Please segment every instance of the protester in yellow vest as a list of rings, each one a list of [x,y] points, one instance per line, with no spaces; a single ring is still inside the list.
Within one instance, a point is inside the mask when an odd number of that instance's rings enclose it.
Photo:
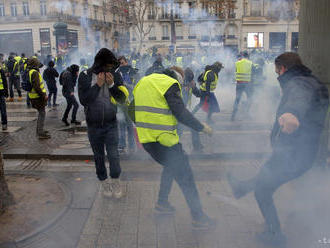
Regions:
[[[207,121],[208,123],[212,123],[212,114],[216,112],[220,112],[220,108],[215,94],[214,93],[218,83],[218,75],[221,70],[221,69],[225,67],[219,62],[215,62],[214,64],[210,66],[206,66],[202,78],[202,83],[200,87],[200,91],[201,95],[200,104],[196,105],[192,112],[193,114],[197,112],[203,106],[203,110],[207,112]]]
[[[252,87],[251,82],[251,78],[253,63],[248,59],[249,57],[247,52],[243,52],[242,57],[237,61],[235,65],[236,67],[236,75],[235,73],[237,83],[236,86],[236,98],[234,104],[231,120],[234,121],[238,110],[238,106],[242,96],[243,92],[245,92],[247,97],[247,105],[245,111],[247,113],[248,113],[251,101],[251,97],[252,93],[251,88]]]
[[[39,71],[39,69],[43,67],[43,64],[36,58],[30,57],[27,62],[27,68],[29,71],[29,79],[32,86],[32,90],[28,94],[31,104],[33,108],[37,109],[38,113],[37,127],[36,129],[37,135],[39,139],[46,139],[51,138],[48,132],[44,130],[44,124],[46,115],[45,108],[46,107],[48,98],[43,79]]]
[[[162,174],[158,199],[155,209],[156,213],[165,214],[173,214],[175,211],[174,207],[169,203],[168,198],[171,188],[174,179],[177,182],[184,195],[190,209],[193,221],[193,227],[200,229],[207,229],[214,226],[215,222],[206,215],[202,209],[198,193],[189,161],[179,141],[179,137],[177,131],[178,120],[184,124],[196,130],[211,134],[212,130],[208,125],[202,124],[185,108],[181,94],[181,87],[178,81],[183,80],[182,76],[176,71],[167,69],[162,73],[153,73],[142,78],[133,90],[134,100],[130,106],[130,115],[136,125],[138,138],[146,151],[159,163],[163,166],[163,170]]]
[[[1,119],[2,129],[3,131],[7,130],[7,121],[6,104],[6,100],[4,99],[8,98],[8,88],[7,81],[4,70],[1,67],[0,70],[0,105]]]

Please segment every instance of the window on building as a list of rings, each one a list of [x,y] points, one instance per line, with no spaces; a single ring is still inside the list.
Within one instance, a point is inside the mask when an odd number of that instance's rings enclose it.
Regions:
[[[169,40],[169,30],[168,25],[163,25],[162,28],[162,32],[163,36],[162,34],[162,40]]]
[[[113,22],[116,23],[116,15],[117,14],[113,13]]]
[[[51,54],[51,46],[50,33],[50,29],[48,28],[41,28],[40,30],[39,28],[40,37],[41,55],[46,55]]]
[[[11,16],[17,16],[17,7],[16,3],[12,3],[10,4],[11,10]]]
[[[149,20],[154,19],[155,19],[156,14],[155,11],[155,7],[154,3],[149,3],[148,8],[148,18]]]
[[[261,0],[251,0],[251,16],[261,16],[262,12],[262,5]]]
[[[285,51],[286,47],[286,33],[284,32],[270,32],[269,35],[269,48],[273,49],[277,51]]]
[[[169,18],[168,7],[168,5],[167,4],[163,4],[161,8],[161,15],[162,19],[166,19]]]
[[[94,19],[97,20],[98,6],[94,6]]]
[[[76,15],[76,11],[77,3],[73,1],[72,4],[72,15],[75,16]]]
[[[46,0],[40,0],[40,12],[42,16],[43,16],[47,15],[47,11]]]
[[[177,24],[176,27],[176,39],[178,40],[182,40],[183,38],[183,26],[181,24]]]
[[[196,39],[196,29],[195,25],[189,25],[189,33],[188,38],[191,39]]]
[[[0,5],[0,16],[5,16],[5,10],[4,5],[2,2]]]
[[[30,12],[29,14],[29,3],[27,2],[23,2],[23,15],[25,16],[29,16]]]
[[[149,40],[156,40],[156,36],[155,29],[154,27],[151,27],[149,35]]]
[[[182,17],[182,4],[180,3],[178,3],[174,5],[174,10],[175,18],[177,18],[177,19]]]
[[[189,10],[189,16],[194,16],[195,7],[195,3],[193,2],[188,2]]]

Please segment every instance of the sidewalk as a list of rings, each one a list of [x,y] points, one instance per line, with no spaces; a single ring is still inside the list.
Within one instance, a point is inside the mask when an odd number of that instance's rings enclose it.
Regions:
[[[238,201],[234,199],[225,178],[226,171],[230,170],[243,179],[254,175],[262,164],[262,160],[230,161],[208,160],[203,162],[195,160],[191,161],[202,202],[206,212],[212,217],[216,218],[218,222],[216,230],[205,232],[196,232],[192,230],[190,215],[182,194],[177,185],[175,184],[170,195],[170,201],[176,208],[175,216],[157,217],[153,211],[159,187],[160,166],[149,160],[136,162],[128,161],[122,161],[123,172],[122,181],[127,193],[125,197],[119,200],[103,198],[98,189],[98,183],[95,175],[93,163],[74,161],[51,161],[43,160],[39,166],[27,166],[34,161],[24,160],[6,160],[6,173],[37,174],[54,178],[62,182],[72,195],[72,199],[66,211],[55,223],[31,238],[9,245],[0,245],[1,248],[17,247],[22,248],[35,248],[39,247],[56,248],[72,247],[85,248],[152,248],[156,247],[175,248],[257,248],[267,247],[260,244],[254,238],[256,233],[262,231],[263,221],[252,193]],[[303,177],[282,187],[275,196],[275,202],[278,207],[283,229],[288,238],[288,248],[303,248],[328,247],[321,241],[329,236],[330,225],[328,211],[330,204],[330,197],[324,197],[324,190],[330,186],[328,179],[330,172],[314,169]]]
[[[48,140],[40,140],[35,136],[36,121],[37,115],[36,110],[26,108],[26,102],[7,102],[7,108],[8,112],[9,128],[7,132],[0,132],[0,145],[5,159],[37,159],[39,158],[60,160],[61,159],[93,159],[93,154],[88,141],[85,122],[80,126],[75,126],[65,127],[61,120],[64,109],[66,104],[64,98],[60,96],[58,102],[62,104],[56,108],[47,108],[45,128],[50,131],[52,138]],[[229,107],[224,107],[221,113],[214,115],[214,135],[210,137],[204,134],[200,134],[202,144],[204,145],[203,153],[196,154],[192,150],[191,135],[189,129],[186,129],[180,140],[184,147],[185,151],[193,157],[228,159],[236,158],[240,159],[251,158],[261,158],[265,156],[270,152],[269,135],[272,123],[271,121],[249,120],[231,122]],[[143,159],[147,156],[144,151],[139,150],[134,154],[127,154],[122,156],[122,159]],[[81,105],[78,112],[78,120],[84,120],[83,107]],[[201,111],[195,116],[203,122],[207,115]]]

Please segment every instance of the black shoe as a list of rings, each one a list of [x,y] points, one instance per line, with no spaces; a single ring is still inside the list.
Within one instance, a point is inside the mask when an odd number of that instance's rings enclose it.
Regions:
[[[44,132],[40,134],[38,134],[38,138],[41,139],[48,139],[52,137],[48,134],[49,133]]]
[[[216,228],[216,220],[211,218],[204,214],[200,217],[196,218],[193,219],[192,224],[194,230],[208,230]]]
[[[282,232],[278,231],[279,232],[264,231],[264,232],[256,234],[256,239],[260,242],[264,244],[269,245],[280,248],[285,248],[287,243],[287,239],[285,235]]]
[[[227,173],[226,178],[227,176],[227,180],[232,190],[233,194],[236,199],[238,199],[246,195],[246,192],[240,183],[241,182],[234,177],[233,177],[231,173]]]
[[[175,209],[169,202],[163,203],[156,202],[158,203],[156,204],[155,209],[154,209],[157,214],[163,214],[170,215],[174,214],[176,210]]]
[[[71,124],[80,125],[81,125],[81,122],[76,120],[71,120]]]
[[[62,121],[66,126],[70,126],[69,122],[65,119],[62,119]]]
[[[2,126],[2,130],[5,131],[8,129],[7,126],[7,124],[3,124]]]

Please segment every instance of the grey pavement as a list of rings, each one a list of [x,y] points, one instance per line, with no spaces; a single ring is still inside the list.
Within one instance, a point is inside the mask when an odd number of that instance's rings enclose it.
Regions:
[[[79,161],[28,160],[5,160],[5,171],[9,174],[34,174],[52,177],[63,184],[71,197],[68,207],[61,217],[53,224],[32,237],[14,244],[2,245],[1,248],[15,247],[24,248],[65,248],[69,247],[88,248],[109,247],[120,248],[152,248],[156,247],[175,248],[191,248],[195,247],[206,248],[257,248],[267,247],[256,241],[255,234],[263,230],[263,221],[252,193],[240,200],[235,200],[225,178],[225,173],[231,171],[241,178],[247,178],[254,175],[262,164],[264,160],[234,160],[230,161],[208,160],[191,160],[192,166],[203,206],[208,215],[217,219],[217,226],[215,230],[199,232],[193,230],[188,209],[182,194],[177,185],[175,184],[170,195],[170,201],[176,209],[176,214],[172,216],[156,216],[153,210],[159,187],[161,167],[152,160],[148,159],[134,162],[129,160],[121,161],[123,172],[121,178],[126,195],[120,200],[104,198],[100,193],[93,162]],[[329,238],[330,222],[328,211],[330,204],[329,198],[325,194],[330,185],[328,178],[330,171],[315,168],[301,178],[282,187],[275,195],[275,202],[278,207],[284,233],[288,236],[288,248],[303,248],[328,247],[324,242],[324,238]]]

